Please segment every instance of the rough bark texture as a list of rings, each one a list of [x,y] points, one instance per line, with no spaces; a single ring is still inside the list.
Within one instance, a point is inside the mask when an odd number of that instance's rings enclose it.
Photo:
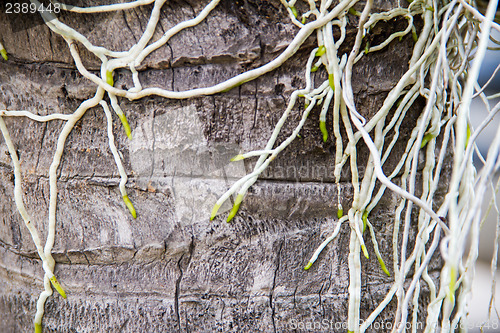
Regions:
[[[152,97],[137,101],[119,100],[133,130],[133,141],[127,139],[117,118],[114,133],[129,176],[128,192],[139,214],[134,221],[123,204],[117,185],[120,180],[107,143],[105,116],[100,108],[90,109],[69,136],[60,170],[55,253],[57,277],[69,295],[66,301],[56,294],[48,300],[43,324],[45,332],[231,332],[252,331],[272,332],[336,330],[341,331],[347,316],[349,227],[345,225],[339,238],[328,246],[310,271],[302,270],[312,253],[335,225],[337,189],[333,181],[334,145],[331,138],[323,144],[318,126],[319,109],[314,111],[298,139],[274,163],[250,192],[235,219],[228,225],[223,214],[213,221],[208,220],[213,203],[235,179],[251,169],[253,161],[229,164],[229,158],[238,152],[262,148],[285,107],[290,92],[304,85],[303,67],[316,39],[312,35],[302,48],[282,68],[224,94],[178,101]],[[202,24],[181,33],[145,61],[140,74],[144,86],[160,86],[180,91],[195,87],[208,86],[269,61],[285,48],[298,29],[290,23],[279,1],[223,1]],[[96,88],[76,71],[64,41],[36,21],[27,27],[16,17],[0,13],[1,38],[10,54],[9,62],[0,62],[0,109],[27,109],[40,114],[73,112],[82,100],[92,97]],[[13,169],[3,141],[0,146],[0,332],[30,332],[37,298],[42,288],[42,268],[29,234],[15,208],[13,197]],[[25,203],[38,229],[45,235],[48,211],[48,170],[63,122],[37,123],[27,119],[5,119],[22,162]],[[356,67],[353,80],[358,109],[368,117],[378,108],[397,77],[406,70],[412,43],[411,36],[393,44],[387,50],[365,57]],[[63,14],[60,18],[88,37],[91,42],[117,50],[128,49],[141,35],[152,6],[147,6],[128,11],[97,15]],[[362,319],[380,303],[392,279],[385,276],[374,257],[369,260],[362,258],[363,272]],[[388,269],[392,271],[392,221],[397,199],[387,194],[371,216]],[[167,1],[158,33],[199,12],[206,1]],[[349,172],[344,173],[340,187],[345,212],[353,195]],[[420,111],[417,105],[402,128],[401,137],[408,136]],[[131,87],[131,78],[126,70],[116,73],[115,86]],[[300,117],[300,107],[295,110],[280,138],[290,133]],[[98,62],[79,46],[87,67],[97,71]],[[387,168],[391,169],[405,148],[403,142],[396,147]],[[369,154],[360,142],[358,160],[361,166]],[[380,30],[381,37],[397,27],[397,21]],[[390,321],[393,315],[390,305],[379,320]],[[378,1],[376,7],[387,9],[397,1]],[[356,35],[350,27],[347,45]]]

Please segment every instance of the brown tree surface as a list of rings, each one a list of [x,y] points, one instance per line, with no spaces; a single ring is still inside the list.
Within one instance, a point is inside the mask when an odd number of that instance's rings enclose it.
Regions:
[[[345,224],[339,237],[326,248],[309,272],[302,269],[316,248],[333,229],[337,219],[337,190],[333,176],[335,148],[331,138],[324,144],[318,126],[319,110],[314,110],[297,140],[272,165],[251,189],[234,221],[226,223],[224,213],[209,222],[210,209],[226,188],[252,168],[255,159],[230,164],[229,159],[239,152],[263,148],[292,91],[304,86],[303,67],[316,39],[312,35],[296,54],[279,69],[223,94],[184,100],[169,100],[153,96],[136,101],[119,100],[132,128],[133,140],[128,140],[117,118],[113,131],[129,177],[127,189],[139,215],[135,220],[130,216],[118,190],[119,176],[108,146],[105,116],[101,108],[90,109],[69,136],[59,171],[56,243],[53,252],[57,263],[55,273],[68,294],[66,301],[56,294],[48,299],[43,324],[46,332],[230,332],[346,331],[348,284],[349,225]],[[147,59],[139,70],[144,86],[160,86],[179,91],[214,84],[273,59],[288,45],[297,30],[278,1],[251,0],[227,1],[222,1],[202,24],[182,32]],[[0,61],[0,109],[27,110],[43,115],[51,112],[70,113],[95,92],[95,86],[77,72],[65,41],[39,22],[27,22],[0,12],[1,38],[10,55],[9,61]],[[37,299],[42,290],[43,272],[33,243],[13,201],[13,169],[3,140],[0,150],[0,332],[30,332]],[[38,123],[25,118],[5,119],[22,164],[24,201],[42,235],[46,235],[48,215],[48,171],[63,122]],[[366,56],[354,67],[353,86],[358,110],[368,117],[380,106],[389,91],[408,66],[413,41],[408,36],[383,51]],[[116,50],[129,49],[141,35],[152,7],[146,6],[131,10],[92,15],[61,13],[60,19],[88,37],[92,43]],[[363,273],[361,317],[365,318],[385,296],[392,278],[385,275],[374,256],[368,260],[362,257]],[[381,252],[387,263],[392,261],[392,220],[398,200],[388,192],[370,216],[379,239]],[[176,23],[192,17],[203,8],[205,1],[167,1],[162,12],[158,35]],[[343,172],[340,194],[345,211],[352,197],[349,172]],[[401,128],[401,138],[408,136],[423,105],[419,102]],[[128,71],[115,72],[115,87],[130,88],[133,84]],[[98,72],[100,62],[79,46],[86,67]],[[300,115],[297,107],[279,137],[285,137],[295,127]],[[384,38],[401,22],[393,21],[373,34]],[[387,165],[393,167],[406,147],[399,143]],[[365,161],[369,153],[361,141],[358,145],[358,160]],[[345,45],[353,45],[355,24],[351,25]],[[392,321],[391,304],[378,321]],[[389,9],[395,1],[377,1],[375,7]],[[81,1],[79,5],[91,5],[95,1]]]

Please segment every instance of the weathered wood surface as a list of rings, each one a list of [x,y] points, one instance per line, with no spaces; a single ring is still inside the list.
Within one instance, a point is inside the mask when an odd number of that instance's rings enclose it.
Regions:
[[[328,246],[309,272],[302,269],[315,249],[335,225],[337,188],[333,182],[334,145],[330,139],[323,144],[318,126],[319,109],[314,111],[297,141],[279,157],[250,192],[235,219],[228,225],[223,214],[210,223],[209,212],[216,199],[235,179],[251,169],[252,161],[229,164],[229,158],[240,151],[262,148],[284,108],[290,92],[304,84],[303,67],[315,40],[313,36],[284,67],[224,94],[178,101],[152,97],[136,101],[120,100],[133,130],[133,141],[127,139],[117,118],[114,133],[129,176],[128,193],[138,212],[138,219],[132,219],[121,199],[117,186],[119,179],[107,141],[104,113],[98,108],[90,109],[69,136],[60,171],[55,252],[56,274],[69,295],[67,301],[56,295],[48,299],[43,323],[47,332],[239,332],[243,331],[286,332],[319,325],[328,331],[346,321],[347,307],[349,230],[346,224],[339,238]],[[200,26],[184,31],[170,41],[167,46],[147,58],[140,72],[144,86],[158,85],[179,91],[213,84],[271,60],[290,42],[298,28],[290,24],[279,1],[224,1]],[[8,62],[0,62],[0,109],[27,109],[40,114],[51,112],[70,113],[96,90],[94,85],[77,74],[64,41],[39,24],[25,30],[11,17],[0,12],[1,39],[11,55]],[[42,270],[29,234],[15,208],[13,197],[13,172],[4,142],[0,144],[0,332],[30,332],[37,299],[42,287]],[[48,210],[48,171],[62,122],[56,121],[42,124],[26,119],[5,119],[22,161],[24,199],[38,229],[45,235]],[[359,111],[368,116],[380,105],[385,95],[407,67],[412,40],[408,37],[386,50],[363,59],[352,76]],[[95,15],[62,14],[62,18],[94,42],[116,50],[128,48],[139,38],[152,6],[129,11]],[[390,279],[385,276],[375,259],[363,260],[363,282],[362,313],[373,310],[388,289]],[[385,260],[392,272],[391,222],[397,200],[387,195],[371,215]],[[168,1],[162,14],[160,31],[195,15],[206,1]],[[344,209],[349,208],[352,195],[349,172],[344,173],[340,184]],[[117,73],[116,86],[131,87],[131,78],[126,71]],[[407,136],[419,112],[418,107],[402,128],[401,136]],[[300,115],[295,110],[281,137],[291,132]],[[87,65],[96,70],[98,63],[80,47]],[[401,156],[405,144],[398,144],[388,168]],[[358,161],[366,161],[368,151],[359,143]],[[379,1],[378,6],[386,8],[397,1]],[[393,315],[388,307],[381,320],[390,320]],[[356,34],[351,28],[348,39]]]

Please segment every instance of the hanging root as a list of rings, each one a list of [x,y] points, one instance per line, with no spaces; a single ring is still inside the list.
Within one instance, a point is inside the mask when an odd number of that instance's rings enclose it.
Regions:
[[[483,194],[491,184],[493,174],[499,170],[500,134],[494,139],[486,157],[479,155],[485,166],[477,173],[472,163],[472,153],[477,152],[476,139],[500,109],[500,102],[491,107],[490,101],[500,93],[487,94],[485,89],[493,77],[481,88],[476,80],[492,28],[500,32],[500,26],[494,22],[497,2],[490,1],[484,15],[465,0],[412,0],[407,7],[398,7],[385,12],[374,12],[372,0],[366,1],[362,13],[355,9],[358,0],[342,0],[335,4],[330,0],[304,1],[309,10],[300,14],[296,0],[280,0],[298,31],[290,44],[273,61],[212,86],[182,91],[173,91],[158,87],[143,88],[136,69],[149,54],[166,44],[175,35],[202,22],[218,4],[220,0],[212,0],[193,18],[174,25],[158,39],[153,41],[165,0],[139,0],[84,8],[53,1],[60,9],[80,13],[99,13],[126,10],[153,3],[150,18],[142,36],[132,48],[122,51],[112,51],[103,46],[95,46],[87,38],[46,11],[41,14],[50,30],[65,39],[78,71],[96,85],[96,94],[68,115],[54,114],[40,116],[32,111],[0,110],[0,127],[14,166],[16,206],[32,237],[44,268],[44,289],[38,301],[34,324],[36,332],[41,332],[45,301],[52,293],[51,284],[65,299],[66,295],[53,274],[55,262],[51,255],[55,238],[57,198],[57,175],[66,139],[76,123],[88,109],[100,104],[106,114],[108,142],[121,178],[119,188],[124,202],[134,219],[138,216],[126,191],[127,175],[114,141],[112,113],[103,98],[107,94],[129,140],[132,130],[118,99],[125,98],[134,100],[149,96],[182,99],[225,92],[278,68],[294,54],[311,34],[316,33],[318,43],[304,67],[305,87],[293,92],[279,121],[262,149],[237,155],[231,161],[258,157],[253,170],[232,185],[215,204],[209,219],[214,220],[222,204],[236,194],[233,207],[227,217],[228,223],[237,215],[248,190],[274,159],[296,139],[314,107],[320,108],[319,131],[325,143],[330,138],[335,144],[335,182],[337,186],[337,223],[332,234],[322,242],[303,269],[310,270],[324,248],[337,237],[344,222],[350,226],[348,332],[364,332],[394,299],[397,304],[393,331],[402,331],[408,320],[408,308],[413,305],[412,322],[415,326],[418,313],[426,311],[426,333],[441,325],[446,332],[466,321],[466,300],[470,293],[479,240]],[[25,117],[38,122],[57,120],[64,121],[50,169],[50,202],[47,240],[44,246],[23,203],[21,187],[21,167],[3,117]],[[408,68],[370,119],[366,119],[356,108],[351,79],[354,67],[363,58],[401,41],[409,37],[414,44]],[[367,229],[378,261],[391,286],[385,297],[367,318],[360,318],[362,271],[360,253],[370,258],[363,238]],[[379,250],[377,215],[372,213],[387,189],[399,198],[393,225],[393,276],[389,271]],[[419,96],[426,98],[427,104],[409,138],[400,138],[399,131],[408,111]],[[370,35],[377,23],[400,18],[407,23],[402,31],[393,32],[381,43],[372,46]],[[453,169],[447,194],[441,201],[436,196],[447,151],[453,153]],[[341,203],[340,174],[345,167],[350,168],[353,194],[351,207],[344,209]],[[470,124],[470,104],[473,97],[481,98],[489,114],[476,130]],[[428,266],[439,246],[444,261],[439,289],[429,275]],[[100,77],[86,69],[76,44],[85,48],[101,61]],[[135,86],[127,91],[114,86],[114,73],[119,69],[130,72]],[[398,140],[405,140],[406,150],[391,171],[385,163]],[[276,142],[291,112],[299,112],[302,118],[289,136]],[[339,54],[344,48],[348,22],[357,22],[357,35],[349,53]],[[361,139],[371,153],[365,164],[357,159],[356,148]],[[431,301],[425,310],[420,307],[422,285],[428,286]],[[326,71],[327,79],[317,83],[316,71]],[[409,246],[410,225],[415,225],[416,237]],[[416,194],[415,183],[420,174],[423,190]],[[304,98],[305,109],[298,111],[297,100]],[[8,61],[6,49],[0,43],[0,55]],[[326,120],[330,111],[333,119],[331,131]],[[340,30],[340,37],[335,41],[333,26]],[[418,30],[414,23],[417,17],[424,26]],[[362,168],[365,172],[361,180],[358,170]],[[34,5],[41,6],[37,0],[30,0]],[[472,244],[465,254],[467,241]],[[341,125],[345,131],[345,138],[340,132]],[[419,174],[418,165],[425,164]],[[491,268],[496,267],[496,255]]]

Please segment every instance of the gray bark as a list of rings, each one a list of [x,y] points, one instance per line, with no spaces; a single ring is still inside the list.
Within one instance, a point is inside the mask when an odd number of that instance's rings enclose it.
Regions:
[[[254,160],[229,164],[229,159],[240,151],[263,148],[292,91],[304,85],[303,67],[316,39],[312,36],[283,67],[226,93],[180,101],[151,97],[137,101],[119,100],[133,130],[133,141],[128,140],[117,118],[113,130],[130,179],[126,187],[139,215],[134,221],[123,204],[117,185],[120,180],[106,138],[106,120],[101,108],[90,109],[69,136],[59,171],[56,245],[53,252],[57,263],[55,273],[68,295],[67,301],[56,294],[47,301],[43,323],[45,332],[232,332],[249,331],[280,332],[318,330],[337,331],[347,319],[349,226],[343,226],[341,235],[326,248],[310,271],[302,270],[310,256],[335,225],[337,192],[333,177],[335,148],[331,138],[323,144],[318,125],[319,110],[314,111],[298,139],[280,156],[251,190],[234,221],[225,223],[226,213],[209,222],[210,209],[220,195],[240,176],[251,170]],[[279,1],[223,1],[203,23],[174,37],[166,46],[147,58],[140,70],[143,86],[160,86],[180,91],[213,84],[263,64],[278,55],[292,39],[297,28],[291,24]],[[26,109],[40,114],[73,112],[80,103],[94,94],[96,88],[76,71],[64,41],[39,23],[24,28],[18,19],[0,12],[1,38],[10,55],[9,62],[0,61],[0,108],[11,110]],[[0,332],[30,332],[36,303],[42,288],[43,271],[29,234],[17,212],[13,199],[13,169],[3,141],[0,148]],[[48,216],[48,171],[62,123],[58,121],[42,124],[26,119],[5,119],[22,161],[24,200],[37,228],[45,235]],[[365,57],[356,67],[353,79],[357,108],[368,118],[379,107],[398,76],[405,72],[413,41],[408,37],[381,52]],[[61,19],[88,37],[91,42],[117,50],[129,48],[140,36],[152,6],[127,11],[100,15],[62,14]],[[375,308],[387,292],[392,278],[385,276],[373,254],[370,260],[363,259],[362,318]],[[371,216],[387,266],[392,273],[392,220],[398,198],[387,193]],[[201,1],[170,1],[165,5],[158,34],[203,9]],[[352,195],[349,172],[344,172],[340,186],[344,211],[349,208]],[[419,101],[402,127],[401,137],[408,136],[422,107]],[[132,87],[131,78],[126,70],[115,75],[115,87]],[[404,140],[400,140],[387,166],[391,169],[404,151]],[[280,138],[290,133],[301,116],[297,107]],[[79,46],[87,67],[97,71],[99,62]],[[361,142],[358,147],[360,166],[367,160],[368,151]],[[394,303],[380,317],[380,321],[391,321]],[[397,1],[378,1],[377,7],[386,9]],[[346,44],[350,46],[356,33],[351,26]]]

